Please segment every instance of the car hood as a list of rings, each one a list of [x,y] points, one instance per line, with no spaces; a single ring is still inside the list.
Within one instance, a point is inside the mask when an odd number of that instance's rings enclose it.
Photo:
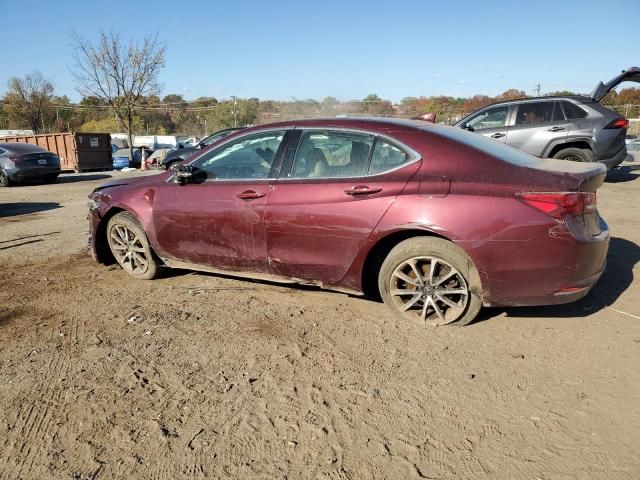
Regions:
[[[621,83],[629,81],[640,83],[640,68],[636,67],[630,67],[606,83],[600,82],[595,88],[591,94],[591,98],[595,101],[598,102],[604,98],[607,94]]]

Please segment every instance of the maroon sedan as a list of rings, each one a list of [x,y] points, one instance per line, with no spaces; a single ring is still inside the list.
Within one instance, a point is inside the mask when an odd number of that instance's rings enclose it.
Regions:
[[[324,288],[377,295],[402,318],[417,318],[429,324],[469,324],[483,306],[559,304],[582,298],[593,287],[604,269],[609,239],[609,229],[596,210],[596,191],[607,173],[604,165],[537,158],[491,140],[458,129],[419,122],[386,119],[336,118],[265,125],[237,132],[198,152],[187,164],[159,175],[112,181],[96,189],[90,196],[91,250],[100,263],[118,262],[127,273],[142,279],[154,278],[162,266],[235,274],[248,277],[319,285]]]

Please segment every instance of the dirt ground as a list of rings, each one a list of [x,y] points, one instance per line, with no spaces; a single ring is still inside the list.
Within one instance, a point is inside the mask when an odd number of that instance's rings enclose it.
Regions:
[[[99,182],[122,173],[63,175],[56,186],[35,185],[0,190],[0,479],[228,478],[249,479],[450,479],[640,479],[640,168],[628,167],[615,173],[599,192],[599,208],[613,235],[606,273],[594,290],[583,301],[567,306],[520,309],[486,309],[472,326],[427,328],[419,323],[397,323],[378,302],[309,288],[294,288],[197,273],[175,272],[153,282],[134,281],[118,268],[98,266],[85,254],[87,193]]]

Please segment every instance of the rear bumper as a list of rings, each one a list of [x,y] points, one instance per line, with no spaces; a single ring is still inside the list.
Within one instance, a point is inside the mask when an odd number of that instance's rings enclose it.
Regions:
[[[601,219],[601,233],[586,240],[576,238],[566,230],[550,231],[546,236],[515,242],[509,241],[500,243],[499,253],[491,253],[489,258],[480,262],[480,273],[486,280],[483,302],[485,306],[531,306],[569,303],[584,297],[597,282],[605,269],[610,237],[608,226]],[[481,256],[485,256],[487,252],[481,252]]]
[[[606,159],[598,159],[599,162],[604,164],[607,168],[607,170],[611,170],[619,165],[627,159],[628,154],[625,146],[613,157]]]
[[[6,172],[10,180],[17,182],[40,179],[48,176],[59,175],[61,171],[60,167],[45,166],[41,167],[36,167],[21,169],[7,169]]]

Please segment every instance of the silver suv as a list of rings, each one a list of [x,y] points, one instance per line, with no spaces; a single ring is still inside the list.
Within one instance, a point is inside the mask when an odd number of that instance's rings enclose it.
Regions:
[[[481,134],[539,157],[548,157],[585,162],[598,161],[604,163],[610,171],[628,157],[624,139],[629,121],[617,113],[600,105],[599,101],[616,86],[625,81],[640,82],[640,68],[632,67],[605,84],[600,82],[589,97],[583,96],[545,97],[530,98],[501,102],[487,106],[472,113],[453,125]]]

